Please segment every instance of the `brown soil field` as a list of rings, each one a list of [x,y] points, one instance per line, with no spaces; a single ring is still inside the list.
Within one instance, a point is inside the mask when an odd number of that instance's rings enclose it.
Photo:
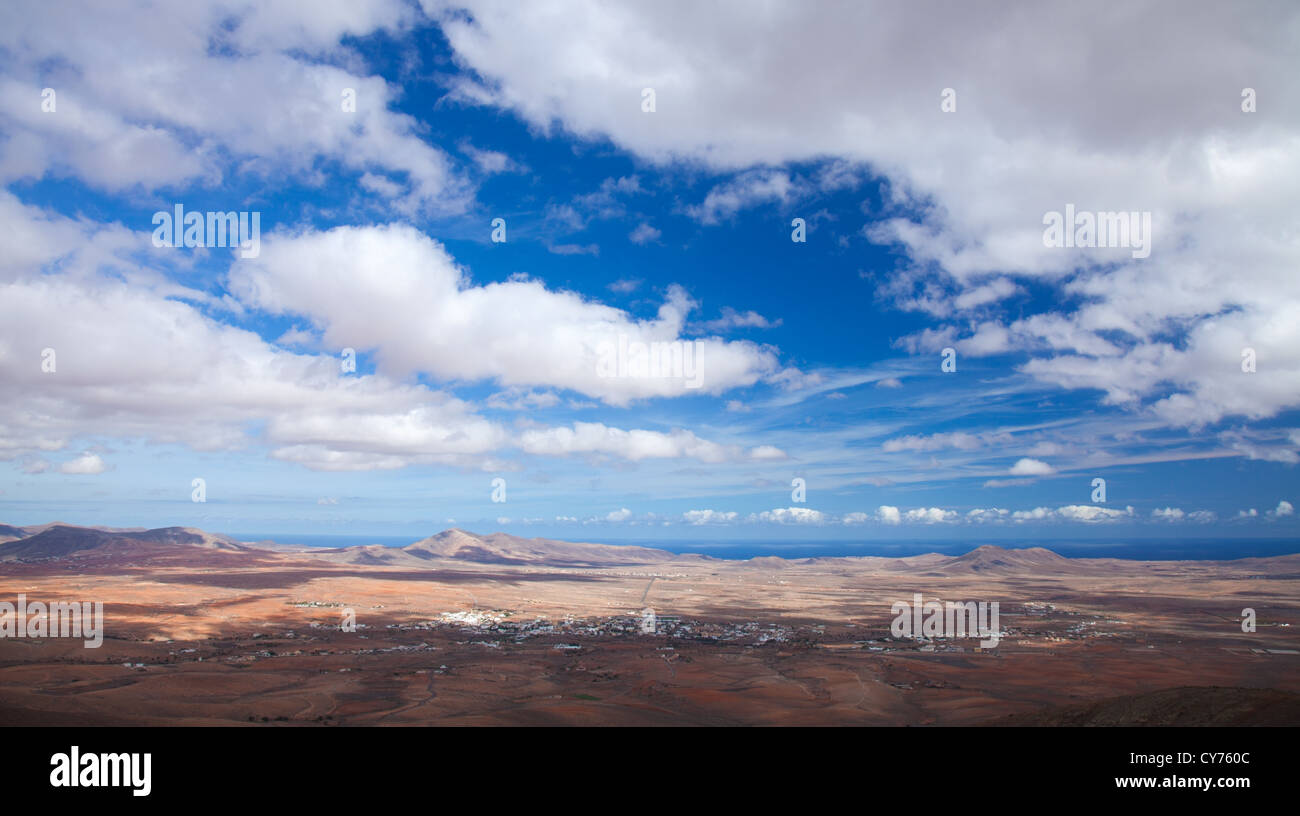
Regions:
[[[297,553],[214,554],[134,564],[120,561],[6,563],[0,571],[0,600],[103,601],[105,640],[96,650],[73,638],[0,638],[0,724],[144,724],[313,726],[382,725],[966,725],[1033,722],[1080,723],[1102,705],[1106,722],[1160,721],[1114,700],[1191,687],[1300,693],[1300,574],[1277,563],[1069,561],[1071,568],[966,569],[960,559],[889,563],[890,559],[819,559],[775,563],[690,559],[643,565],[581,568],[442,561],[426,569],[361,567]],[[889,638],[890,606],[915,594],[928,600],[999,601],[1005,636],[996,648],[980,649],[975,638],[920,643]],[[1180,724],[1222,723],[1223,695],[1181,692]],[[1243,713],[1235,721],[1297,724],[1294,704],[1274,707],[1275,717]],[[638,633],[641,608],[655,609],[663,632]],[[1240,613],[1248,606],[1258,611],[1258,631],[1243,633]],[[354,610],[357,631],[340,630],[343,609]]]

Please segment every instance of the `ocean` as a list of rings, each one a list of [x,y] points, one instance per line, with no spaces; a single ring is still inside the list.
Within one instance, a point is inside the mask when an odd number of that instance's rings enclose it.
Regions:
[[[883,541],[717,540],[608,539],[573,536],[569,540],[618,545],[636,545],[668,550],[677,553],[696,553],[726,559],[746,559],[765,556],[789,558],[870,556],[900,557],[935,552],[948,555],[961,555],[981,545],[990,544],[1011,549],[1043,547],[1067,557],[1117,558],[1135,560],[1226,560],[1300,553],[1300,538],[1150,538],[1005,540],[975,539]],[[420,535],[400,536],[370,536],[323,534],[231,533],[238,540],[252,542],[270,539],[285,545],[320,547],[344,547],[376,544],[388,547],[403,547],[425,537]]]

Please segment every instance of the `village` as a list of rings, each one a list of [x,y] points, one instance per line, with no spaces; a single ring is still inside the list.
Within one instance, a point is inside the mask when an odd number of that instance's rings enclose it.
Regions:
[[[531,642],[543,643],[560,652],[578,653],[611,643],[653,642],[660,651],[691,644],[753,649],[863,651],[879,654],[999,653],[1098,638],[1122,638],[1146,644],[1148,638],[1114,629],[1129,626],[1126,621],[1061,610],[1050,604],[1030,602],[1010,608],[1004,616],[1016,620],[1016,625],[1003,625],[998,647],[981,648],[978,638],[934,637],[894,638],[887,618],[867,623],[825,623],[703,620],[643,610],[605,617],[564,616],[523,618],[513,609],[475,609],[444,612],[432,619],[378,624],[354,623],[348,627],[314,620],[305,622],[305,631],[279,626],[267,631],[208,638],[168,652],[116,662],[133,671],[183,663],[213,661],[235,665],[247,665],[269,659],[309,656],[357,656],[428,653],[453,646],[509,651]],[[288,606],[305,609],[347,609],[344,602],[313,600],[288,602]],[[397,642],[423,633],[428,637],[414,642]]]

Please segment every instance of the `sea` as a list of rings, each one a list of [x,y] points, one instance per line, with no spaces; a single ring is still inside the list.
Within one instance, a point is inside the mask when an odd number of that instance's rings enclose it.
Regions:
[[[666,550],[676,553],[695,553],[723,559],[746,559],[769,556],[785,558],[881,556],[900,557],[931,553],[960,555],[987,544],[1012,549],[1043,547],[1070,558],[1114,558],[1136,560],[1226,560],[1300,553],[1300,538],[1117,538],[1013,540],[985,539],[869,540],[712,540],[612,539],[577,536],[567,540],[616,545],[635,545]],[[285,545],[315,547],[344,547],[375,544],[388,547],[404,547],[425,536],[372,536],[324,534],[231,533],[233,537],[246,542],[269,540]]]

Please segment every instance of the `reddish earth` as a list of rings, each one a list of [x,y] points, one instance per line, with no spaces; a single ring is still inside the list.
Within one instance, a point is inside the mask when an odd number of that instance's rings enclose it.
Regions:
[[[1221,562],[1141,562],[1065,559],[1050,553],[982,548],[959,558],[763,560],[744,562],[666,556],[659,551],[565,544],[551,564],[547,542],[452,532],[380,558],[362,548],[309,553],[253,549],[198,532],[135,531],[86,534],[65,527],[21,535],[0,546],[0,601],[103,601],[106,639],[97,650],[70,638],[0,638],[0,724],[871,724],[1300,723],[1300,556]],[[999,601],[1005,637],[995,649],[979,650],[971,638],[922,644],[889,639],[890,606],[915,594],[928,600]],[[643,606],[680,619],[672,633],[637,634]],[[1249,606],[1258,612],[1257,632],[1243,633],[1240,612]],[[339,631],[343,609],[354,610],[358,631]]]

